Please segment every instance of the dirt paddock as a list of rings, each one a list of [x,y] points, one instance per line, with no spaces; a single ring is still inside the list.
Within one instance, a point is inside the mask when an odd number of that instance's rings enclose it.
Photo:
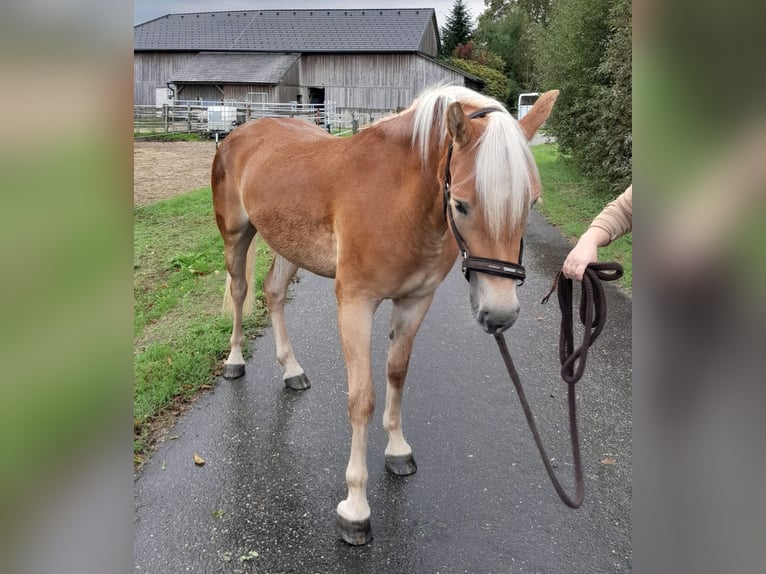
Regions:
[[[134,142],[134,206],[138,207],[210,185],[210,170],[215,151],[215,141],[194,142]]]

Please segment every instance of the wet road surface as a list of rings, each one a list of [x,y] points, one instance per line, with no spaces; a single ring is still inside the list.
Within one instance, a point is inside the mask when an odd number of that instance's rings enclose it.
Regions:
[[[440,288],[416,340],[403,400],[404,431],[418,463],[418,473],[404,478],[390,476],[383,467],[386,436],[381,423],[385,394],[385,359],[391,303],[385,302],[375,315],[373,338],[373,361],[377,406],[368,439],[368,490],[374,538],[369,545],[354,548],[340,541],[335,532],[335,506],[346,496],[344,475],[351,438],[347,418],[345,370],[340,348],[332,282],[301,271],[286,310],[288,327],[297,356],[313,386],[300,393],[283,387],[270,328],[254,342],[245,377],[234,381],[219,380],[178,423],[135,480],[135,571],[154,574],[190,572],[325,573],[618,573],[631,571],[631,300],[612,285],[606,285],[609,315],[603,333],[590,352],[587,371],[578,386],[578,404],[587,492],[582,508],[573,511],[560,502],[548,480],[492,337],[483,333],[470,314],[467,284],[456,266]],[[529,278],[520,291],[522,315],[506,336],[550,455],[555,458],[566,489],[572,489],[565,387],[558,374],[558,331],[560,317],[555,297],[546,305],[539,305],[570,245],[534,211],[525,237],[525,263]],[[205,458],[205,466],[194,466],[194,452]]]

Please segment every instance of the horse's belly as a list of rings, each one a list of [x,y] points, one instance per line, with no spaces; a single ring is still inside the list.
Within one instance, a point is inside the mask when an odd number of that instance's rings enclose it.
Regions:
[[[290,233],[286,233],[282,230],[261,229],[257,227],[258,232],[269,246],[279,254],[300,267],[318,275],[334,279],[336,273],[337,251],[334,236],[330,233],[314,233],[296,230]]]

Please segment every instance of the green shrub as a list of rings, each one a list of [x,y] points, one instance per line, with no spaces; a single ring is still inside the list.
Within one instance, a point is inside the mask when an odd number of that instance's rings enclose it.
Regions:
[[[554,4],[550,26],[538,35],[535,53],[537,75],[542,89],[561,89],[561,94],[547,124],[550,133],[556,137],[562,152],[570,154],[584,172],[602,187],[616,193],[626,188],[632,177],[632,38],[631,3],[627,0],[562,0]]]
[[[499,71],[472,61],[456,58],[452,58],[447,62],[452,66],[480,78],[486,82],[485,93],[501,102],[506,103],[510,95],[511,89],[509,80],[503,73]]]

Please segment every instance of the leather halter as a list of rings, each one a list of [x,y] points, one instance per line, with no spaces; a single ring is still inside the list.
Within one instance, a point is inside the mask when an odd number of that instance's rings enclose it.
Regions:
[[[470,280],[470,272],[474,271],[507,278],[515,279],[520,286],[526,278],[526,272],[521,263],[523,252],[523,236],[521,241],[518,264],[500,260],[473,256],[469,252],[466,244],[455,223],[453,213],[449,206],[451,178],[450,166],[453,150],[453,143],[451,140],[448,150],[444,179],[444,204],[445,218],[448,222],[461,253],[462,259],[462,271],[466,280]],[[503,111],[498,108],[489,107],[480,109],[468,115],[468,119],[479,118],[496,111]]]

